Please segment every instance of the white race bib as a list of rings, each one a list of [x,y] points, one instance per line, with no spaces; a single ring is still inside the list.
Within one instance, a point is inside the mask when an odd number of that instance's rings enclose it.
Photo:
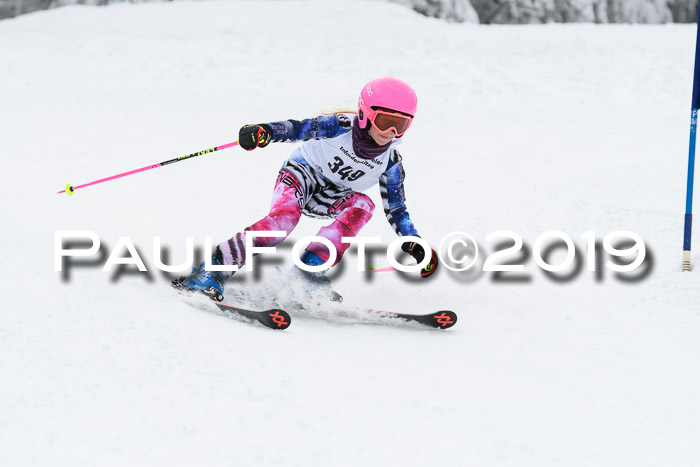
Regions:
[[[301,153],[308,164],[330,181],[340,186],[349,188],[355,191],[362,192],[378,183],[380,177],[386,168],[392,148],[400,140],[395,140],[385,152],[370,160],[363,159],[354,155],[352,140],[352,130],[342,135],[332,138],[313,140],[303,143],[300,148]]]

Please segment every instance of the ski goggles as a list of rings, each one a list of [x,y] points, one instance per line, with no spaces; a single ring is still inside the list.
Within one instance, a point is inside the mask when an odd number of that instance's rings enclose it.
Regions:
[[[388,111],[381,109],[376,109],[371,119],[372,124],[381,134],[385,134],[392,130],[395,132],[397,137],[402,136],[406,131],[410,125],[413,117],[404,114]]]

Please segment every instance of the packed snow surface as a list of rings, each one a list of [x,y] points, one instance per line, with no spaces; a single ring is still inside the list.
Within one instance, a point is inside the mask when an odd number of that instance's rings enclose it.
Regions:
[[[0,22],[0,147],[3,181],[0,275],[0,466],[248,465],[543,466],[697,466],[700,458],[700,271],[680,272],[695,26],[562,25],[499,27],[447,24],[394,4],[354,1],[213,1],[60,8]],[[167,276],[155,267],[153,237],[160,237],[170,265],[184,262],[188,235],[201,251],[205,236],[220,242],[266,215],[277,171],[295,144],[277,144],[249,153],[236,147],[77,191],[73,197],[55,194],[68,183],[76,185],[234,141],[242,124],[311,117],[334,107],[353,107],[363,84],[379,74],[396,75],[415,86],[420,111],[400,148],[405,161],[407,205],[421,236],[436,247],[449,232],[467,231],[482,248],[474,269],[460,274],[443,267],[427,282],[394,272],[358,273],[354,247],[333,275],[334,287],[346,298],[342,307],[292,312],[293,325],[282,333],[221,315],[204,303],[189,303],[169,289]],[[293,241],[315,233],[325,222],[305,218],[275,255],[262,256],[255,273],[240,273],[228,283],[230,297],[240,290],[269,290],[289,265]],[[555,229],[572,237],[581,269],[547,276],[533,258],[536,238]],[[617,274],[605,266],[604,237],[615,230],[633,231],[645,241],[648,258],[636,272]],[[364,319],[358,309],[367,307],[415,313],[453,309],[460,321],[447,332]],[[54,269],[56,231],[92,231],[101,239],[101,250],[61,273]],[[505,238],[486,239],[501,229],[518,233],[526,248],[496,262],[525,265],[523,273],[482,272],[484,261]],[[148,269],[101,270],[121,236],[131,238]],[[382,237],[383,248],[396,237],[383,216],[378,188],[368,191],[379,208],[361,235]],[[588,271],[585,232],[594,231],[602,259],[595,272]],[[389,265],[381,252],[370,260],[377,268]],[[561,247],[548,258],[553,265],[565,259]]]

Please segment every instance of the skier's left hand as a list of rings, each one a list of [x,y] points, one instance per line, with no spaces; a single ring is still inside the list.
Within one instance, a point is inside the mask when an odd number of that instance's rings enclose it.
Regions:
[[[402,246],[402,250],[409,254],[420,264],[425,259],[425,250],[421,245],[415,242],[405,243]],[[438,258],[435,250],[431,249],[431,258],[429,262],[421,271],[421,278],[426,278],[435,272],[438,266]]]

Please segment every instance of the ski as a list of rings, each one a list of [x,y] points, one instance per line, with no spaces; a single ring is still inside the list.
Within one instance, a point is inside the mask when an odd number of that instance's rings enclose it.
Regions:
[[[258,322],[269,328],[277,330],[283,330],[288,328],[291,323],[291,317],[287,312],[281,309],[271,309],[263,311],[258,311],[250,310],[216,300],[201,294],[213,303],[222,311],[247,318]],[[181,289],[176,289],[177,292],[188,297],[192,297],[191,292]]]
[[[287,312],[281,309],[271,309],[263,311],[257,311],[249,310],[211,299],[208,299],[212,302],[222,311],[236,314],[256,321],[272,329],[281,330],[287,329],[291,323],[291,317]]]
[[[377,313],[381,315],[403,319],[408,321],[415,322],[438,329],[447,329],[453,326],[457,320],[457,314],[452,311],[446,310],[425,314],[409,314],[369,309],[368,312]]]

